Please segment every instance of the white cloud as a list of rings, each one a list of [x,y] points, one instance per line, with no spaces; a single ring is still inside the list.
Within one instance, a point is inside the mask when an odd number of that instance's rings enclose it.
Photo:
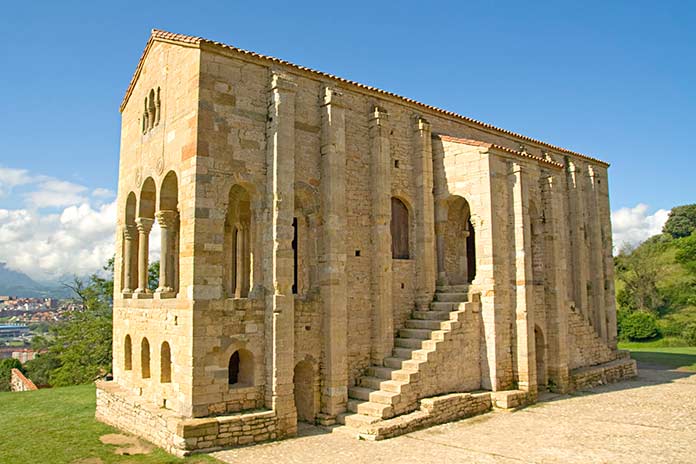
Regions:
[[[92,191],[92,196],[96,198],[111,198],[115,196],[115,194],[112,190],[103,188],[97,188]]]
[[[635,246],[652,236],[661,233],[663,226],[667,219],[669,214],[669,210],[659,209],[652,214],[648,214],[649,206],[641,203],[631,208],[625,207],[611,213],[614,248],[615,252],[619,251],[625,246]]]
[[[0,261],[6,262],[10,268],[23,272],[36,280],[52,280],[68,275],[85,275],[99,270],[114,253],[114,236],[116,216],[116,203],[112,202],[98,207],[93,207],[86,203],[67,207],[57,214],[41,214],[35,210],[22,209],[14,210],[0,209]]]
[[[3,168],[5,167],[0,166],[0,197],[7,195],[12,189],[14,187],[32,182],[33,178],[29,175],[27,170],[21,169]]]
[[[36,208],[59,207],[77,204],[87,200],[83,193],[88,189],[86,187],[66,181],[59,180],[51,178],[46,178],[38,182],[36,190],[26,193],[25,197],[29,204]]]

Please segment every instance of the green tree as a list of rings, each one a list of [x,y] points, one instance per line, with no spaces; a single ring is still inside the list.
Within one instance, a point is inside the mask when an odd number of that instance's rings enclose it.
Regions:
[[[663,232],[669,234],[675,238],[686,237],[692,234],[696,228],[696,204],[688,204],[690,205],[677,206],[672,209],[666,222],[663,228]]]
[[[617,297],[617,302],[621,308],[630,311],[640,310],[658,312],[663,305],[664,301],[658,287],[658,279],[661,272],[661,266],[659,258],[661,244],[645,244],[636,250],[623,250],[615,259],[615,265],[617,276],[624,284],[624,288],[619,291]]]
[[[22,365],[18,359],[12,358],[7,358],[0,361],[0,391],[10,391],[11,370],[16,368],[23,372]]]
[[[148,287],[151,291],[155,291],[159,286],[160,264],[160,260],[152,262],[149,266],[148,271]]]

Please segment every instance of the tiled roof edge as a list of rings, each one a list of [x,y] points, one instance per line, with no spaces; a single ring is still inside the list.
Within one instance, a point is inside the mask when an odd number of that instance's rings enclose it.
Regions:
[[[488,148],[503,151],[507,153],[526,158],[561,169],[565,167],[563,164],[550,160],[529,154],[529,153],[518,151],[499,145],[487,142],[477,140],[455,137],[443,134],[433,133],[433,136],[437,137],[444,141]]]
[[[170,41],[198,46],[205,44],[216,46],[245,55],[287,66],[306,72],[383,95],[389,96],[434,112],[449,116],[491,130],[515,137],[525,141],[543,146],[556,151],[576,156],[608,167],[609,163],[594,157],[560,147],[520,134],[450,111],[433,106],[390,92],[310,68],[298,65],[288,61],[235,47],[227,44],[198,37],[174,33],[152,28],[151,35],[136,68],[120,107],[120,112],[124,109],[139,75],[146,55],[153,41],[158,40]]]

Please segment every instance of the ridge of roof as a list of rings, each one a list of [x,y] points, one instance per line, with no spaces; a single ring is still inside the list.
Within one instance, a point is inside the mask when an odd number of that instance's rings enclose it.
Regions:
[[[532,155],[526,152],[514,150],[497,144],[471,139],[456,137],[437,133],[433,133],[433,136],[436,136],[445,141],[483,147],[496,149],[502,151],[518,156],[531,159],[557,168],[564,169],[564,165],[555,161]]]
[[[120,106],[120,112],[124,109],[141,71],[147,53],[155,40],[175,42],[197,46],[204,44],[220,47],[229,50],[248,56],[286,66],[315,75],[372,92],[398,99],[413,105],[444,115],[470,123],[489,130],[495,131],[560,152],[576,156],[608,167],[609,163],[600,159],[567,149],[474,119],[457,113],[420,102],[416,100],[374,87],[317,70],[274,57],[238,48],[228,44],[199,37],[175,33],[153,28],[150,36]]]

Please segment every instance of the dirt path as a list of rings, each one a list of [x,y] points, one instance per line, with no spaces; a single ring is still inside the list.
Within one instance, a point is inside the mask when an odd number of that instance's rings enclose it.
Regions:
[[[317,427],[302,427],[299,438],[215,453],[215,457],[229,463],[297,463],[318,462],[324,464],[342,463],[357,464],[382,463],[416,464],[433,463],[622,463],[696,463],[696,373],[643,368],[637,379],[574,394],[561,396],[548,395],[543,402],[513,413],[497,412],[458,422],[435,427],[389,440],[377,442],[360,441],[335,428],[332,433]]]

